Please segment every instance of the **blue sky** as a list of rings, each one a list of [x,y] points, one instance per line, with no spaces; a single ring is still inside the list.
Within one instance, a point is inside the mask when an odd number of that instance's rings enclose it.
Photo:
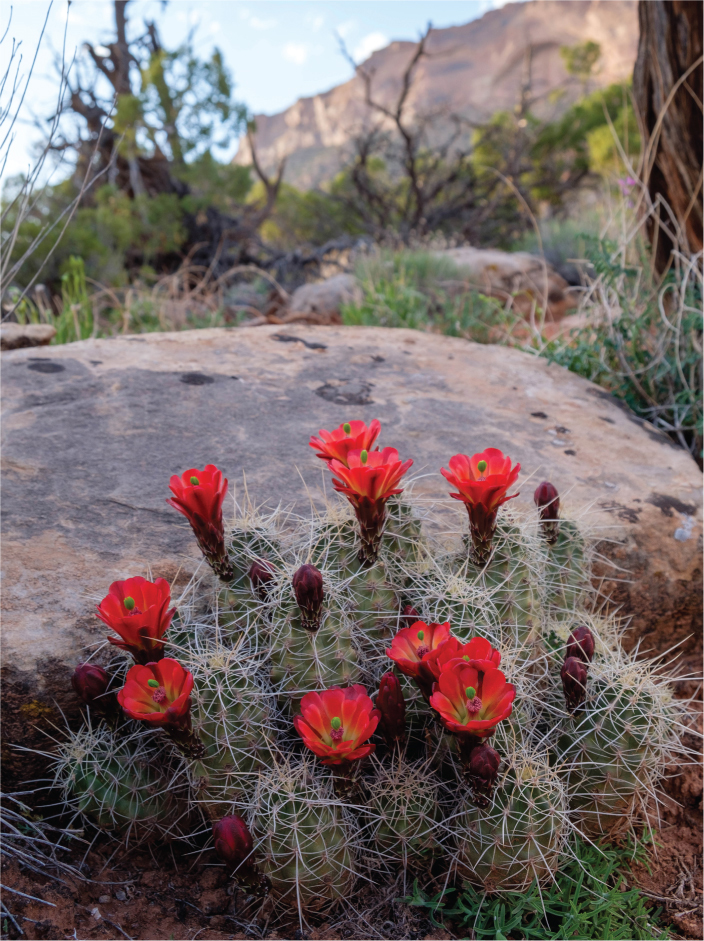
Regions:
[[[205,57],[215,44],[220,47],[235,78],[237,96],[254,112],[272,114],[285,108],[299,98],[320,92],[351,78],[351,68],[340,53],[335,33],[340,34],[357,62],[394,39],[415,39],[430,19],[437,28],[467,22],[502,4],[502,0],[252,0],[172,0],[164,5],[158,0],[132,0],[127,8],[134,31],[140,29],[143,18],[156,19],[165,45],[175,47],[194,26],[198,51]],[[74,0],[69,6],[65,0],[56,0],[50,8],[49,0],[14,0],[9,35],[2,48],[4,59],[9,38],[22,41],[24,74],[39,39],[42,25],[49,10],[48,26],[22,112],[25,119],[50,112],[57,86],[52,67],[56,49],[60,50],[68,12],[67,45],[68,58],[80,53],[84,41],[98,44],[110,39],[113,10],[112,0]],[[28,122],[19,127],[7,167],[8,175],[23,170],[29,159],[36,134]],[[10,12],[10,3],[4,2],[0,16],[3,32]]]

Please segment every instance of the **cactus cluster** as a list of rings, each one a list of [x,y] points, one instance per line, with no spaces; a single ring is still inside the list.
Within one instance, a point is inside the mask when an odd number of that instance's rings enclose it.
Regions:
[[[423,872],[471,882],[497,893],[553,879],[575,830],[599,838],[627,825],[640,804],[647,799],[678,740],[679,710],[651,665],[623,652],[613,619],[590,613],[589,544],[572,520],[561,518],[557,490],[545,482],[534,494],[538,512],[504,507],[520,468],[494,449],[452,457],[445,475],[469,513],[469,526],[446,505],[426,505],[398,485],[408,468],[393,448],[371,450],[381,430],[378,423],[349,422],[311,442],[333,473],[335,489],[345,498],[309,520],[260,516],[249,506],[227,526],[221,514],[228,483],[213,465],[172,478],[173,505],[189,519],[208,563],[172,608],[166,585],[132,578],[113,585],[98,614],[115,633],[120,662],[76,670],[73,686],[88,708],[84,727],[60,745],[55,776],[71,809],[122,838],[134,833],[197,840],[205,821],[213,826],[215,850],[245,884],[304,915],[347,898],[360,883]]]

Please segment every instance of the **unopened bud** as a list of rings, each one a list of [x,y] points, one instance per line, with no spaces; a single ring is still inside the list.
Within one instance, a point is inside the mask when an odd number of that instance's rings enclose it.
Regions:
[[[302,623],[305,628],[311,631],[315,631],[319,628],[322,607],[324,598],[323,577],[320,571],[314,566],[310,564],[304,564],[294,574],[292,582],[297,602],[301,612]]]
[[[376,701],[376,706],[381,714],[378,728],[388,745],[404,741],[406,730],[406,711],[405,702],[399,679],[393,672],[388,672],[381,678],[378,695]]]
[[[496,781],[501,761],[501,757],[495,749],[486,743],[473,748],[471,752],[467,771],[475,803],[478,807],[485,807],[489,804],[492,791]]]
[[[572,631],[568,640],[566,651],[566,658],[577,658],[583,660],[586,664],[592,661],[595,649],[595,644],[593,635],[588,626],[579,626]]]
[[[406,627],[410,627],[419,620],[421,620],[420,615],[412,605],[408,604],[403,607],[401,614],[401,618],[405,621]]]
[[[558,493],[553,484],[544,480],[536,489],[534,495],[534,501],[539,510],[542,532],[547,542],[551,544],[555,542],[558,536],[558,526],[560,501]]]
[[[97,698],[105,695],[108,689],[110,681],[109,674],[100,666],[96,664],[84,663],[77,666],[71,678],[71,683],[76,694],[85,704],[92,705]]]
[[[566,704],[570,713],[577,711],[582,705],[586,698],[587,668],[584,661],[574,656],[566,657],[561,670],[561,677]]]
[[[266,600],[269,587],[269,583],[273,580],[275,572],[274,567],[268,560],[258,559],[250,566],[249,575],[253,588],[262,600]]]
[[[253,840],[249,830],[241,816],[234,814],[224,817],[213,824],[213,833],[215,850],[220,859],[232,866],[239,866],[247,860],[252,864]]]

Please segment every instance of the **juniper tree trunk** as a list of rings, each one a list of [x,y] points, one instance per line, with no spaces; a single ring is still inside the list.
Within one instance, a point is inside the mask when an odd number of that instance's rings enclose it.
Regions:
[[[666,210],[660,210],[660,218],[690,252],[700,251],[702,247],[702,35],[704,5],[700,0],[640,0],[638,9],[640,34],[638,53],[634,69],[633,87],[635,103],[638,110],[646,158],[642,174],[654,204],[660,196],[672,209],[679,233],[674,232],[675,225]],[[655,267],[661,274],[667,267],[674,244],[669,234],[653,218],[649,223],[648,233],[653,245]]]

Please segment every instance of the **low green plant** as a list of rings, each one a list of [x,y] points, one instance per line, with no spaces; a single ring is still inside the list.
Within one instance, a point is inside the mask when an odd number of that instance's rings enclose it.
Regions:
[[[485,342],[496,340],[499,331],[509,333],[517,318],[499,302],[476,291],[469,291],[465,285],[466,273],[451,259],[429,251],[408,251],[394,252],[386,250],[363,258],[357,265],[357,276],[362,288],[362,301],[348,303],[342,307],[343,324],[354,325],[399,327],[423,330]]]
[[[504,892],[499,896],[490,896],[467,883],[460,889],[451,888],[432,897],[423,892],[416,879],[411,895],[402,900],[408,904],[427,910],[432,922],[437,925],[449,923],[455,932],[478,939],[539,939],[543,941],[568,939],[669,939],[670,932],[658,924],[662,910],[649,908],[645,898],[636,887],[629,887],[627,875],[633,862],[648,865],[647,846],[653,838],[646,830],[639,841],[631,838],[619,845],[595,845],[577,837],[570,844],[571,853],[550,884],[540,887],[534,882],[526,891]]]
[[[84,263],[82,258],[75,256],[70,256],[67,262],[65,270],[61,277],[62,293],[62,308],[58,316],[54,318],[54,325],[57,332],[53,342],[57,344],[86,339],[92,335],[94,327],[93,311],[87,288]]]
[[[648,277],[646,264],[631,263],[615,242],[587,238],[587,256],[594,268],[597,280],[592,292],[593,304],[601,306],[601,315],[585,328],[578,329],[543,346],[540,354],[600,385],[628,405],[631,410],[668,434],[701,461],[702,453],[702,272],[695,260],[675,259],[675,263],[662,282],[654,282]]]

